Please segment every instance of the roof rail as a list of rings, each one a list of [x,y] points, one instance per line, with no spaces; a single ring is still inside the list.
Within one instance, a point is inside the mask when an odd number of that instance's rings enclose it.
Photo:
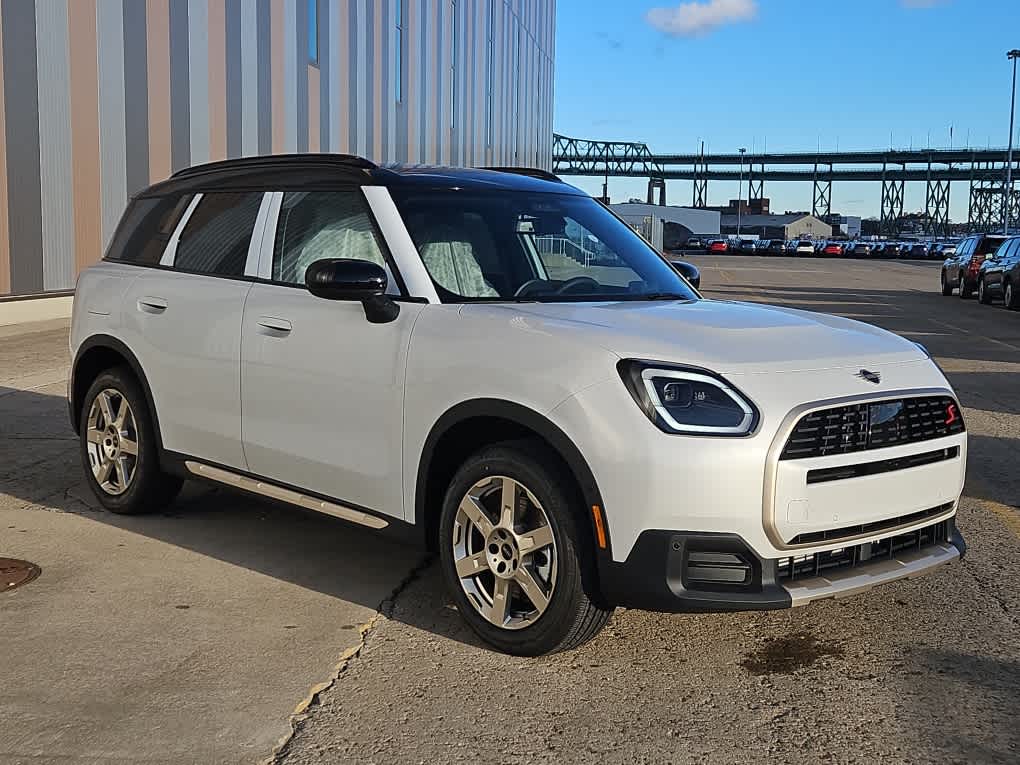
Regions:
[[[548,171],[539,168],[519,167],[499,167],[494,166],[478,168],[480,169],[526,176],[538,179],[556,182],[563,183],[562,179],[556,175]]]
[[[373,162],[355,155],[330,153],[292,153],[290,154],[272,154],[222,160],[190,166],[173,173],[172,178],[181,178],[227,170],[254,169],[272,167],[282,165],[307,164],[333,164],[349,168],[372,170],[377,167]]]

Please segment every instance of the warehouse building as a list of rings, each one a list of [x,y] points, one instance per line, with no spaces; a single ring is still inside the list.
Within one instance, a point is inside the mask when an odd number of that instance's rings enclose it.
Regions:
[[[739,220],[739,235],[750,237],[755,236],[764,239],[778,239],[789,240],[801,238],[819,239],[832,237],[833,227],[811,214],[798,213],[779,215],[742,215]],[[738,233],[738,215],[723,215],[721,221],[721,232],[726,235],[734,235]]]
[[[680,248],[692,235],[720,235],[720,213],[703,209],[629,202],[610,205],[611,209],[621,218],[661,250],[672,250]]]
[[[73,289],[77,273],[100,258],[130,195],[181,168],[211,160],[260,154],[313,151],[355,153],[376,161],[463,165],[551,165],[555,0],[3,0],[0,15],[0,297]]]

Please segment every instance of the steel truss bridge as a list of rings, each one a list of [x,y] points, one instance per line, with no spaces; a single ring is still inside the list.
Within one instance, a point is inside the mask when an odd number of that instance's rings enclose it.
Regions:
[[[945,236],[949,231],[950,181],[966,181],[969,185],[968,222],[974,231],[1003,225],[1006,149],[954,149],[724,154],[653,154],[645,143],[600,141],[571,138],[554,133],[553,170],[557,175],[603,177],[637,177],[648,178],[647,202],[652,203],[658,190],[658,204],[665,204],[665,180],[688,180],[693,182],[693,207],[707,207],[709,181],[737,181],[742,177],[748,180],[748,201],[764,197],[766,181],[797,181],[812,184],[812,214],[821,217],[831,214],[831,190],[834,182],[864,181],[881,182],[881,229],[888,234],[896,234],[904,212],[904,189],[907,182],[926,183],[925,213],[927,233]],[[1020,189],[1010,194],[1010,222],[1020,222]],[[1014,159],[1014,178],[1020,170],[1020,153]]]

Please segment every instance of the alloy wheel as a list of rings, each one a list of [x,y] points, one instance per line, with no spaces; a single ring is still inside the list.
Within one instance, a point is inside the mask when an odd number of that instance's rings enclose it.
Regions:
[[[478,613],[490,623],[503,629],[517,630],[535,623],[548,607],[555,589],[557,572],[557,548],[551,524],[545,510],[532,492],[520,482],[505,476],[491,476],[476,482],[461,500],[454,521],[451,541],[456,574],[463,591]]]
[[[101,391],[95,398],[89,411],[86,426],[86,440],[88,456],[93,475],[100,488],[108,495],[115,496],[123,494],[130,486],[135,474],[138,462],[138,431],[134,414],[124,395],[111,387]]]

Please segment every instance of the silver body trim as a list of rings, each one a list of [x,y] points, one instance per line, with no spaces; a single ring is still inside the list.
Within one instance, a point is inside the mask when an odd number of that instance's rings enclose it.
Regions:
[[[895,557],[848,569],[837,569],[830,575],[800,579],[781,585],[790,595],[793,607],[805,605],[816,600],[832,598],[836,599],[853,596],[889,582],[921,576],[940,566],[957,561],[960,556],[959,550],[947,541],[900,554]]]
[[[193,461],[185,461],[185,467],[195,475],[233,487],[307,509],[336,517],[378,530],[389,526],[388,522],[378,517],[335,503],[322,500],[287,489],[271,483]]]

